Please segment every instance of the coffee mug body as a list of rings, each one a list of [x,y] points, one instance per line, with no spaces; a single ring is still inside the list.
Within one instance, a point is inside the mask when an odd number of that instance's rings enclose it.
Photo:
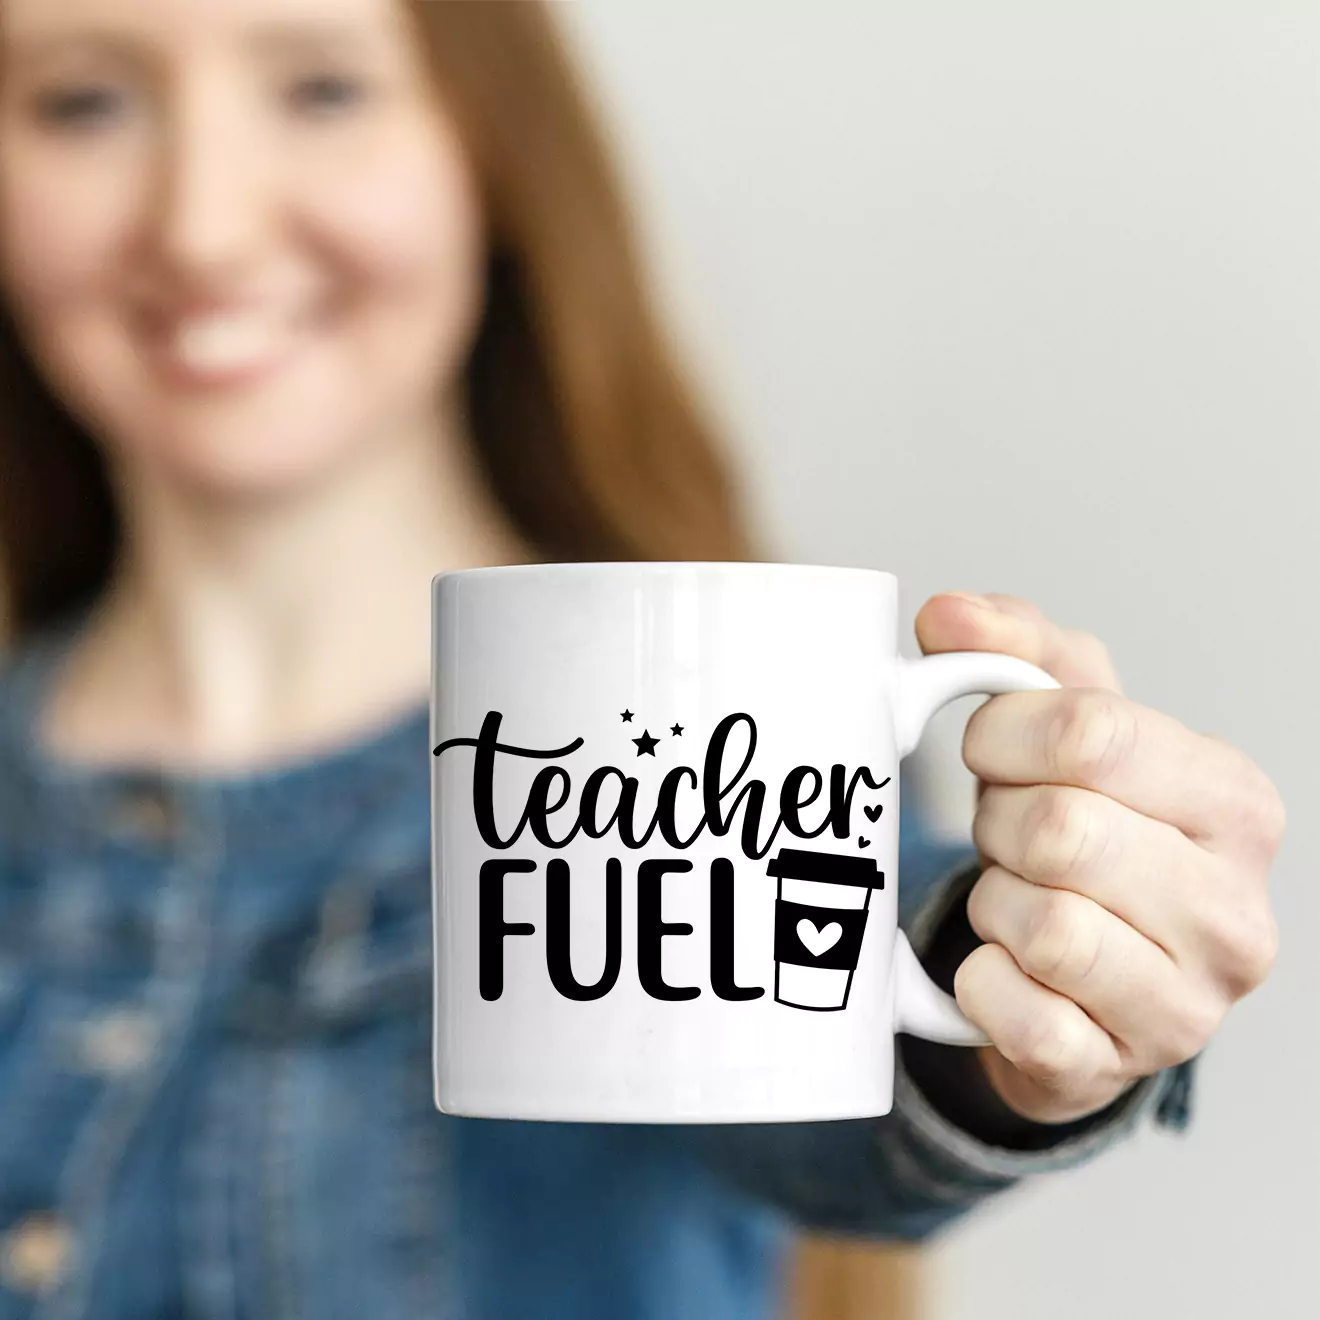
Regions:
[[[872,570],[758,563],[526,564],[442,574],[434,580],[432,737],[436,1104],[447,1113],[528,1119],[660,1122],[794,1121],[880,1115],[891,1107],[895,1028],[903,1028],[905,985],[917,1004],[907,1028],[967,1043],[984,1039],[922,975],[897,929],[899,763],[933,706],[964,691],[1051,685],[1028,665],[997,674],[933,672],[917,680],[897,649],[897,587],[893,576]]]

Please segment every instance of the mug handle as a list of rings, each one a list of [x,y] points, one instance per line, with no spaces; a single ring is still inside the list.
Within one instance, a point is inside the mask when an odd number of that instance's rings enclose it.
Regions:
[[[1061,685],[1041,669],[1014,657],[988,652],[950,652],[911,660],[900,657],[893,703],[898,754],[900,760],[914,750],[930,718],[940,707],[962,696],[980,694],[992,696],[1012,692],[1056,689]],[[897,932],[893,961],[895,1030],[949,1045],[985,1046],[991,1042],[960,1010],[954,998],[935,985],[920,964],[903,930]]]

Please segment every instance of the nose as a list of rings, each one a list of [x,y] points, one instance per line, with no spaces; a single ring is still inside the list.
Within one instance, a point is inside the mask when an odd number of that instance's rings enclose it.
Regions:
[[[229,281],[252,261],[263,241],[272,212],[268,158],[255,116],[222,86],[202,84],[181,94],[163,128],[150,230],[156,257],[171,277],[202,291]]]

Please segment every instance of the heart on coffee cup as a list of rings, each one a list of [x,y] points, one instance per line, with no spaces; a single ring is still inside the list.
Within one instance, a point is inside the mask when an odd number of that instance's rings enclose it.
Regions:
[[[809,919],[803,918],[797,922],[796,932],[803,946],[811,952],[813,956],[819,957],[835,945],[842,936],[842,926],[837,922],[829,922],[822,929]]]
[[[878,820],[883,811],[883,804],[879,804],[874,806],[868,806],[864,807],[864,813],[870,822],[874,822]]]

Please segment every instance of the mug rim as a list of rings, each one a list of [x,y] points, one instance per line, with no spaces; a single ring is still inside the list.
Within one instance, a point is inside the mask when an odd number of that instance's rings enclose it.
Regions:
[[[618,560],[588,561],[536,561],[513,564],[484,565],[443,571],[432,576],[432,585],[448,580],[508,576],[578,575],[604,571],[617,573],[625,571],[657,574],[698,571],[713,575],[748,576],[768,573],[787,574],[856,575],[870,581],[883,580],[896,585],[897,576],[887,571],[864,566],[753,560]]]

